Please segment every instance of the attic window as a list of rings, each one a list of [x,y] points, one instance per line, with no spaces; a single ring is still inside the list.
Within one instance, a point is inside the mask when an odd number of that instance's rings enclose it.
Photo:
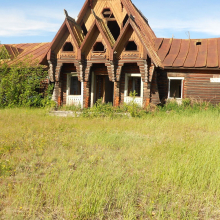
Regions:
[[[133,41],[129,41],[127,45],[126,46],[125,50],[128,51],[137,51],[137,46],[135,42]]]
[[[196,45],[201,45],[201,42],[196,42]]]
[[[84,22],[83,22],[81,26],[82,29],[85,36],[86,36],[88,32]]]
[[[96,52],[104,52],[105,50],[105,48],[103,44],[101,43],[103,42],[96,42],[96,43],[93,48],[93,51]]]
[[[120,34],[120,28],[117,22],[117,21],[114,20],[112,21],[113,20],[109,21],[108,20],[107,25],[111,33],[115,40],[116,41]]]
[[[104,18],[114,18],[114,16],[110,9],[108,8],[104,8],[106,9],[103,9],[102,13]]]
[[[73,51],[73,46],[71,42],[66,42],[63,47],[63,51]]]
[[[129,17],[127,13],[123,21],[123,28],[127,22],[127,21]]]

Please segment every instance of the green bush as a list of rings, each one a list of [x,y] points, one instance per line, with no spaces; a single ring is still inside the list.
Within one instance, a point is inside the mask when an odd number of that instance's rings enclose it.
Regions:
[[[31,107],[51,105],[52,103],[51,98],[51,94],[52,88],[50,85],[47,90],[44,94],[39,92],[41,90],[42,82],[46,79],[47,73],[42,66],[37,65],[31,66],[28,62],[21,62],[16,65],[11,65],[10,67],[5,63],[0,64],[0,107],[13,107],[18,106]]]

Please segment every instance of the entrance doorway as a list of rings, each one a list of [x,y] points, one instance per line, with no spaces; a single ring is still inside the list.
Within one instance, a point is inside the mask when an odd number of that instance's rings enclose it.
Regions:
[[[114,83],[110,81],[108,75],[97,75],[93,73],[92,82],[92,88],[91,95],[92,97],[91,102],[91,106],[97,102],[97,100],[101,99],[102,101],[102,103],[113,103],[113,99]]]

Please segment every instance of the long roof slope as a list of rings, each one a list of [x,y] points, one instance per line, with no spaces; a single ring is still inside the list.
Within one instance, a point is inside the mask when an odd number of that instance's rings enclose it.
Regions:
[[[40,62],[43,58],[49,47],[50,43],[28,43],[24,44],[5,44],[1,46],[4,46],[7,50],[8,52],[11,56],[11,60],[7,63],[11,65],[13,64],[17,64],[16,63],[28,61],[29,64],[40,64]],[[11,52],[14,51],[14,53]]]

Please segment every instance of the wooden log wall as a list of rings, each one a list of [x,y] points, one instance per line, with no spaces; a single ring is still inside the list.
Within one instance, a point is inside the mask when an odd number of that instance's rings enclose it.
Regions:
[[[220,78],[220,72],[218,69],[217,71],[213,70],[168,70],[164,71],[158,71],[157,74],[158,86],[159,94],[161,102],[162,102],[167,99],[168,95],[168,88],[169,84],[168,81],[168,77],[184,77],[183,96],[183,98],[188,98],[193,99],[197,101],[206,101],[211,103],[214,104],[220,103],[220,83],[216,82],[210,82],[211,77],[212,78]]]
[[[184,98],[189,98],[194,99],[198,101],[206,101],[211,103],[214,104],[220,103],[220,83],[218,82],[210,82],[210,78],[213,78],[214,73],[206,74],[196,74],[190,73],[186,75],[184,85]]]

